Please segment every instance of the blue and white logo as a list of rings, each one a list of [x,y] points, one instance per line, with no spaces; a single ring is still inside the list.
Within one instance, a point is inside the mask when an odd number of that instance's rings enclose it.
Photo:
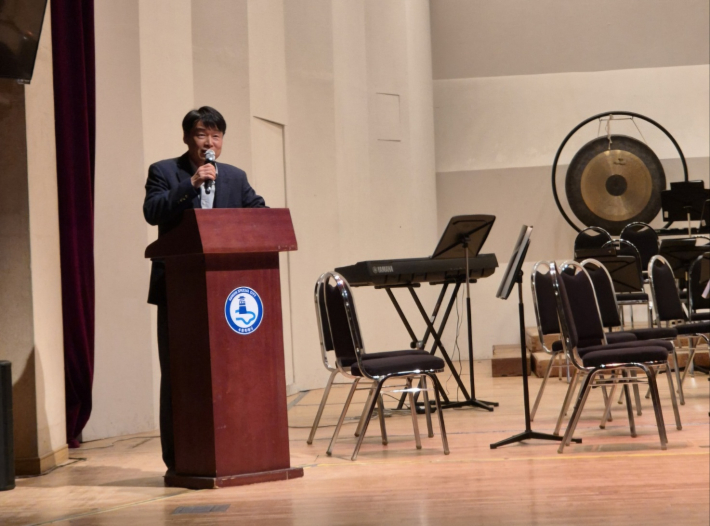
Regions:
[[[258,294],[252,289],[248,287],[240,287],[233,290],[228,297],[225,306],[225,316],[230,328],[239,334],[247,335],[253,332],[260,326],[263,316],[263,306],[262,301]]]

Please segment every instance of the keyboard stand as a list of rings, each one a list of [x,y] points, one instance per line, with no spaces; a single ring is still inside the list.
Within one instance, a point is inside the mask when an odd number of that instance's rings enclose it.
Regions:
[[[433,355],[439,350],[460,390],[465,399],[464,401],[456,402],[451,401],[442,386],[438,386],[442,400],[442,409],[470,406],[473,406],[492,411],[492,405],[499,405],[495,403],[486,403],[472,398],[462,380],[450,356],[446,350],[441,340],[443,334],[451,312],[455,304],[461,285],[465,283],[465,279],[461,278],[454,281],[443,282],[433,313],[429,316],[414,289],[420,285],[416,284],[385,286],[375,286],[386,291],[406,329],[411,339],[413,348],[425,349],[429,336],[434,337],[434,342],[429,352]],[[396,288],[407,288],[427,327],[423,339],[419,340],[407,319],[391,289]],[[434,325],[450,285],[454,285],[445,310],[437,331]],[[397,408],[402,409],[406,396],[405,392],[400,399]],[[472,377],[471,382],[474,385]]]

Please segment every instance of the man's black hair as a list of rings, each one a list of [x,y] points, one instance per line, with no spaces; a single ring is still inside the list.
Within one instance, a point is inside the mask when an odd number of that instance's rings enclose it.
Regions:
[[[201,121],[206,128],[215,128],[224,134],[226,131],[226,123],[222,115],[214,108],[207,106],[203,106],[198,109],[188,112],[182,122],[183,131],[185,136],[189,135],[195,125]]]

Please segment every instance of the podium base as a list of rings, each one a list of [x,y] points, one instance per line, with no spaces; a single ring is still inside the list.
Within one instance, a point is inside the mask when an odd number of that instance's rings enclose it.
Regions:
[[[239,475],[216,477],[207,477],[184,475],[166,475],[164,478],[165,485],[169,487],[178,487],[190,489],[214,489],[225,487],[245,485],[282,480],[286,480],[303,477],[304,473],[303,468],[292,468]]]

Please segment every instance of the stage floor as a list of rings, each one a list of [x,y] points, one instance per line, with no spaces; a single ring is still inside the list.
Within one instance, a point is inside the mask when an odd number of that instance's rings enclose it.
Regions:
[[[475,409],[449,409],[444,412],[451,454],[444,456],[436,418],[433,438],[427,438],[424,416],[419,417],[423,448],[416,451],[409,413],[395,413],[386,419],[390,445],[381,445],[378,422],[374,419],[356,463],[349,460],[355,441],[353,434],[366,392],[359,392],[331,458],[324,454],[348,387],[334,387],[314,445],[305,444],[323,390],[316,390],[288,397],[292,466],[303,466],[306,474],[301,479],[224,489],[195,491],[163,487],[158,432],[89,442],[70,452],[71,461],[44,476],[18,479],[16,489],[0,493],[0,525],[63,523],[75,525],[243,524],[292,525],[373,524],[547,524],[706,525],[710,522],[710,441],[708,376],[699,373],[686,381],[686,405],[681,406],[682,431],[675,428],[666,379],[659,379],[669,443],[667,451],[661,451],[650,400],[643,399],[643,416],[636,416],[637,438],[630,438],[624,405],[614,405],[613,419],[603,431],[598,426],[603,404],[600,390],[592,391],[576,433],[584,443],[568,447],[563,454],[557,454],[557,442],[533,441],[491,450],[489,444],[524,430],[522,378],[490,378],[490,361],[476,362],[477,396],[501,403],[493,414]],[[535,431],[552,432],[567,383],[551,379],[533,425]],[[541,379],[530,377],[532,399],[536,395]],[[395,407],[392,398],[385,399],[388,408]],[[450,379],[448,389],[452,391],[456,384]]]

